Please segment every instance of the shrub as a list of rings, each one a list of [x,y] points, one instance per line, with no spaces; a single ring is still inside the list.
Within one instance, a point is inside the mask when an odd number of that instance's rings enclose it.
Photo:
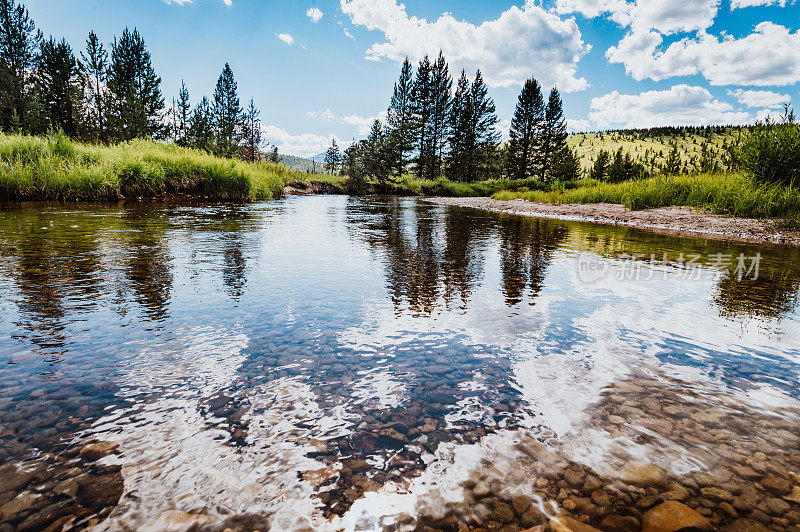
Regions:
[[[762,123],[758,123],[743,140],[736,153],[736,162],[743,169],[752,175],[760,182],[787,185],[797,183],[800,176],[800,126],[795,120],[794,114],[787,105],[782,122],[774,122],[768,118]]]

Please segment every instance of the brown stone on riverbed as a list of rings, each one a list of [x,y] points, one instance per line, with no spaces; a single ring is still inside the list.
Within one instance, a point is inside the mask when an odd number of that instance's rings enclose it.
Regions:
[[[711,522],[694,510],[676,501],[668,501],[652,509],[645,514],[643,518],[643,527],[642,532],[676,532],[681,530],[688,529],[699,531],[708,531],[712,530]]]
[[[760,482],[765,489],[773,493],[780,495],[785,495],[791,493],[792,489],[792,485],[788,480],[772,475],[766,475]]]
[[[551,532],[602,532],[597,529],[574,519],[565,516],[561,516],[551,520],[549,524]]]
[[[79,479],[79,486],[78,497],[82,504],[93,509],[98,509],[117,504],[123,492],[123,479],[121,473],[117,472],[109,474],[93,477],[86,476]]]
[[[605,532],[638,532],[641,528],[640,522],[635,518],[631,516],[609,515],[604,518],[600,524],[600,528]]]
[[[627,483],[642,487],[648,487],[652,486],[666,488],[668,483],[666,473],[659,467],[655,465],[641,462],[630,462],[621,470],[621,480]]]
[[[115,442],[105,441],[103,442],[93,443],[85,446],[79,451],[79,456],[89,461],[95,461],[111,454],[119,447],[119,443]]]
[[[750,519],[739,519],[723,527],[720,532],[767,532],[770,530],[757,521]]]
[[[0,508],[0,521],[12,520],[38,506],[42,508],[43,504],[40,504],[41,496],[37,494],[29,492],[25,492],[18,495]]]
[[[34,471],[19,469],[15,463],[10,462],[0,467],[0,493],[17,490],[26,486],[30,480],[34,477]]]
[[[59,521],[66,522],[62,518],[66,516],[83,518],[91,515],[94,513],[84,508],[69,501],[52,504],[29,516],[18,526],[17,532],[29,532],[40,531]]]

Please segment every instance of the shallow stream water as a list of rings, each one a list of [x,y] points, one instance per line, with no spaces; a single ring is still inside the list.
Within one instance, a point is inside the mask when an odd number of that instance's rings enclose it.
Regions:
[[[800,249],[660,235],[631,229],[503,215],[438,206],[417,199],[308,197],[247,205],[24,206],[0,210],[0,479],[0,519],[9,530],[41,529],[57,521],[104,530],[258,529],[263,530],[497,529],[522,530],[562,513],[598,527],[609,514],[636,519],[663,500],[680,500],[720,527],[744,517],[774,530],[791,530],[800,520],[800,313]],[[98,458],[81,449],[94,442],[112,442]],[[99,495],[92,485],[113,486]]]

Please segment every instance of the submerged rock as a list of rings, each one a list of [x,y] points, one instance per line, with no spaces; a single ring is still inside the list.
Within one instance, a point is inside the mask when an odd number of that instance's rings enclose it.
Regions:
[[[120,446],[118,442],[105,441],[86,445],[79,451],[79,456],[89,461],[96,461],[111,454]]]
[[[652,486],[666,488],[668,483],[667,476],[663,469],[655,465],[641,462],[630,462],[621,470],[621,480],[627,483],[642,487],[648,487]]]
[[[635,518],[631,516],[609,515],[604,518],[600,524],[601,529],[606,532],[638,532],[641,528],[640,522]]]
[[[723,527],[720,532],[766,532],[770,530],[757,521],[750,519],[739,519]]]
[[[643,518],[643,527],[642,532],[675,532],[686,529],[701,531],[708,531],[712,530],[711,522],[696,511],[676,501],[668,501],[648,511]]]
[[[565,516],[561,516],[551,520],[549,524],[551,532],[600,532],[598,529],[571,518]]]
[[[792,489],[792,485],[788,480],[772,475],[766,475],[760,482],[761,484],[766,490],[779,495],[783,495],[791,493]]]
[[[23,492],[7,503],[0,507],[0,520],[5,521],[14,519],[28,510],[34,508],[40,497],[38,494],[27,492]]]
[[[142,532],[179,532],[187,530],[193,530],[200,526],[207,524],[215,520],[213,517],[203,514],[192,514],[176,510],[172,510],[163,512],[152,519],[139,529]]]

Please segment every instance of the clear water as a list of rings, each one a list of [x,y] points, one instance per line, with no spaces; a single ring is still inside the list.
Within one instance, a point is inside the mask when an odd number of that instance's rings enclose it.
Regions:
[[[613,474],[621,460],[645,460],[677,475],[727,467],[732,447],[752,443],[767,451],[780,448],[788,468],[797,458],[796,424],[800,395],[800,250],[659,235],[623,228],[509,216],[436,206],[419,200],[306,197],[249,205],[177,205],[6,207],[0,217],[0,462],[34,459],[44,452],[62,452],[92,439],[120,442],[119,454],[106,460],[122,465],[126,493],[103,527],[135,529],[170,509],[206,514],[215,519],[242,514],[264,515],[276,529],[371,529],[460,500],[465,479],[490,463],[500,471],[520,440],[531,437],[602,474]],[[639,407],[649,401],[696,405],[709,417],[731,415],[742,422],[727,424],[731,435],[705,441],[702,426],[710,421],[658,407],[659,419]],[[735,257],[761,255],[757,279],[736,276]],[[701,254],[702,268],[681,263],[681,256]],[[604,274],[597,280],[581,273],[586,263]],[[734,259],[732,266],[713,259],[720,254]],[[609,397],[635,408],[610,407]],[[512,490],[521,480],[502,474]]]

